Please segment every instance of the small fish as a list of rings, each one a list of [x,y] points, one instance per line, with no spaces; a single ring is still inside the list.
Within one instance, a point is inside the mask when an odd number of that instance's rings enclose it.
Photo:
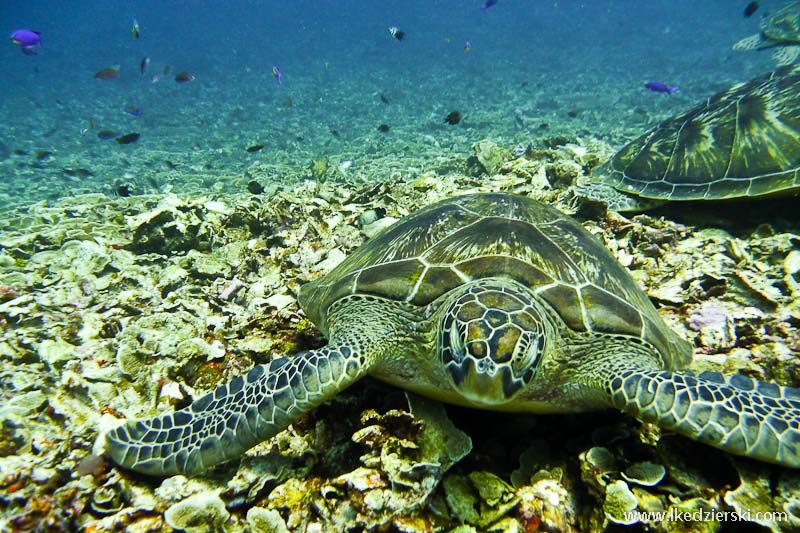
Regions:
[[[282,86],[282,73],[280,69],[276,66],[272,66],[272,74],[275,78],[278,84]]]
[[[67,167],[61,169],[63,170],[64,174],[70,177],[85,178],[94,176],[93,172],[87,169],[83,168],[65,168]]]
[[[143,76],[150,63],[150,58],[148,57],[144,57],[140,62],[140,72]]]
[[[644,85],[649,91],[664,93],[670,95],[674,92],[678,90],[678,86],[669,86],[661,82],[653,81],[648,82]]]
[[[177,73],[174,78],[176,82],[181,83],[187,83],[191,82],[195,80],[195,76],[188,72],[184,72]]]
[[[114,79],[120,76],[120,69],[119,65],[115,65],[110,67],[103,69],[97,72],[94,76],[95,79],[106,80]]]
[[[750,17],[759,9],[760,5],[758,1],[751,1],[746,7],[743,14],[745,18],[749,18]]]
[[[123,109],[124,112],[134,116],[140,116],[143,114],[143,110],[140,107],[136,106],[128,106],[124,108]]]
[[[117,186],[114,191],[118,196],[123,197],[129,197],[131,194],[130,186],[126,184],[122,184],[122,185]]]
[[[459,123],[461,121],[462,117],[461,113],[457,111],[453,111],[447,115],[443,121],[451,125],[455,125]]]
[[[48,151],[40,151],[35,155],[36,160],[41,162],[46,161],[52,158],[53,154],[52,152]]]
[[[396,39],[396,40],[401,41],[405,38],[406,34],[398,28],[396,27],[390,27],[388,30],[389,34]]]
[[[122,134],[111,130],[102,130],[97,133],[98,138],[102,140],[107,140],[119,138]]]
[[[22,52],[26,55],[36,55],[38,48],[41,43],[41,34],[40,32],[27,29],[20,29],[13,32],[10,37],[11,41],[14,45],[20,46]]]
[[[263,149],[265,145],[263,144],[256,144],[246,148],[246,151],[250,153],[254,153],[259,151]]]
[[[381,102],[388,105],[390,103],[388,98],[382,93],[380,93],[379,96]]]
[[[484,4],[480,7],[483,12],[487,12],[489,8],[490,8],[498,3],[498,0],[486,0]]]
[[[264,191],[264,187],[255,180],[248,181],[247,188],[248,192],[255,195],[262,194]]]
[[[390,130],[390,126],[386,124],[382,124],[378,126],[377,130],[382,133],[388,133]]]
[[[116,140],[118,144],[123,145],[134,143],[140,138],[140,134],[135,132],[133,133],[129,133],[117,138]]]
[[[132,37],[134,40],[138,40],[140,35],[140,27],[138,22],[135,18],[132,23],[131,32]]]
[[[152,83],[156,83],[160,81],[164,78],[164,75],[160,72],[156,72],[151,76],[150,81]]]
[[[288,97],[284,100],[283,105],[283,107],[287,109],[289,109],[293,107],[293,102],[291,98],[289,97]]]
[[[95,122],[93,118],[89,118],[87,121],[87,125],[83,128],[80,129],[80,135],[84,135],[95,127]]]
[[[527,154],[533,148],[531,144],[524,143],[520,143],[513,149],[512,155],[517,158],[521,157]]]
[[[471,44],[469,40],[466,40],[464,44],[464,51],[465,53],[469,53],[471,49]]]
[[[340,138],[340,134],[338,130],[332,126],[329,125],[329,131],[334,137],[338,139]]]

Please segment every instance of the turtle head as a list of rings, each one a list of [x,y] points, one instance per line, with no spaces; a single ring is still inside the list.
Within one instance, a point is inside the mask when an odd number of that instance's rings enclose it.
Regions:
[[[516,393],[531,381],[535,375],[543,354],[547,348],[549,323],[544,312],[524,288],[503,283],[493,284],[464,285],[445,309],[438,338],[438,354],[457,391],[471,401],[486,405],[499,405],[512,400]]]

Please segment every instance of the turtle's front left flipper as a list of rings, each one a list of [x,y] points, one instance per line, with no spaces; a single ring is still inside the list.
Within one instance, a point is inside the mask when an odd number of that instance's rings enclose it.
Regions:
[[[641,371],[629,370],[621,372],[608,382],[607,389],[614,406],[644,421],[653,423],[728,452],[790,467],[800,468],[800,390],[759,381],[740,375],[725,377],[717,373],[692,374],[663,371]]]
[[[266,365],[258,365],[245,375],[238,377],[179,411],[153,418],[129,422],[109,432],[106,437],[107,451],[115,462],[127,468],[150,475],[196,474],[217,464],[240,456],[243,452],[286,428],[294,419],[324,402],[363,376],[366,371],[360,357],[350,349],[327,347],[288,358],[278,358]]]

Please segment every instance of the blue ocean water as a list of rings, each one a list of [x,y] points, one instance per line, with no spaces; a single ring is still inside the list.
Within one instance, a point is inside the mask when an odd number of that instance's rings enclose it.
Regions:
[[[43,39],[36,55],[26,55],[7,39],[0,49],[3,82],[0,87],[0,204],[9,205],[85,192],[113,194],[118,184],[131,181],[135,192],[151,192],[169,182],[169,188],[180,193],[183,177],[195,176],[224,190],[241,190],[245,179],[238,179],[255,160],[301,166],[318,157],[413,157],[425,145],[447,156],[467,157],[471,143],[486,138],[507,146],[543,135],[570,134],[620,145],[659,120],[687,108],[736,81],[745,81],[774,67],[766,53],[732,52],[731,44],[757,31],[758,18],[775,3],[762,2],[761,10],[749,19],[741,14],[747,2],[727,0],[625,0],[607,1],[501,0],[485,11],[480,0],[407,1],[301,0],[291,1],[48,1],[0,2],[0,27],[9,35],[20,27],[40,31]],[[126,145],[96,137],[99,130],[142,134],[137,142]],[[647,91],[642,85],[651,80],[681,87],[672,97]],[[96,71],[119,64],[120,77],[109,80],[94,79]],[[464,115],[462,123],[452,128],[442,120],[453,109]],[[172,77],[186,71],[196,79],[180,85]],[[390,26],[406,33],[402,42],[390,36]],[[127,105],[141,108],[141,117],[122,112]],[[152,76],[169,66],[169,74],[153,84]],[[141,35],[135,40],[130,31],[137,20]],[[151,58],[146,73],[140,74],[140,61]],[[282,85],[273,77],[273,65],[282,72]],[[245,150],[256,143],[265,145],[257,154]],[[386,135],[375,130],[382,123],[392,128]]]

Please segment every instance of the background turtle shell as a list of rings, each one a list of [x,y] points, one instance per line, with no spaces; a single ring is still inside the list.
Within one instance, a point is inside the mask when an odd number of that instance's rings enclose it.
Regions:
[[[768,14],[762,18],[759,24],[759,28],[765,38],[777,41],[791,43],[800,43],[800,2],[795,1],[791,2],[787,2],[773,12]]]
[[[800,67],[788,66],[743,84],[736,85],[710,98],[701,105],[667,120],[624,147],[607,162],[596,169],[594,175],[618,190],[653,199],[692,200],[763,196],[800,187]]]
[[[327,334],[326,312],[331,303],[346,295],[357,293],[375,295],[423,307],[463,283],[487,277],[507,277],[531,288],[554,309],[572,330],[620,334],[643,338],[655,345],[664,358],[666,368],[683,368],[691,361],[691,347],[664,324],[650,301],[599,241],[573,219],[546,205],[524,197],[504,194],[480,194],[456,197],[422,209],[400,221],[361,247],[328,274],[302,288],[300,302],[307,315]]]

